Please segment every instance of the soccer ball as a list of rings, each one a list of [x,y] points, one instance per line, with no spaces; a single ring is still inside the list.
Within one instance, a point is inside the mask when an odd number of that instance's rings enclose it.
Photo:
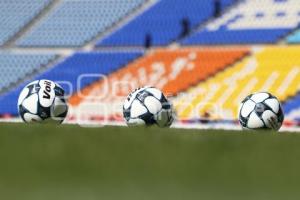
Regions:
[[[244,129],[268,129],[279,130],[283,122],[284,118],[283,110],[279,101],[276,97],[267,92],[261,92],[248,95],[242,102],[239,109],[239,121],[241,125]]]
[[[173,111],[171,103],[170,103],[161,91],[153,87],[142,87],[144,88],[139,88],[129,94],[123,105],[123,115],[128,126],[137,125],[151,125],[155,124],[161,127],[169,127],[172,123],[174,119],[173,115]]]
[[[24,122],[28,123],[35,122],[53,122],[58,124],[62,123],[66,116],[67,115],[68,107],[64,97],[64,91],[62,87],[52,81],[48,80],[37,80],[30,83],[24,87],[19,96],[18,101],[18,108],[19,114]]]

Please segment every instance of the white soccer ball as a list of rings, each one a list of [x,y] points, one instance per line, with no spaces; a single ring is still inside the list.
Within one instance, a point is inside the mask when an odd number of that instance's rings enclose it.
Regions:
[[[144,88],[139,88],[129,94],[124,103],[123,108],[123,115],[127,124],[127,125],[131,126],[136,125],[151,125],[155,124],[161,127],[169,127],[172,123],[174,119],[173,115],[173,111],[171,103],[170,103],[161,91],[153,87],[142,87]]]
[[[18,108],[19,114],[24,122],[28,123],[35,122],[41,123],[42,122],[53,122],[58,124],[62,123],[66,116],[68,111],[68,106],[65,99],[64,95],[64,91],[62,87],[52,81],[48,80],[37,80],[30,83],[24,87],[19,96],[18,101]]]
[[[281,104],[278,99],[274,96],[267,92],[261,92],[248,95],[242,102],[239,109],[239,121],[241,126],[245,129],[268,129],[279,130],[282,124],[284,119],[284,115]]]

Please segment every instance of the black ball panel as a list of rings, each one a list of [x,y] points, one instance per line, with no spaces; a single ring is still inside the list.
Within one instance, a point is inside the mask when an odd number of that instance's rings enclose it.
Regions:
[[[50,117],[51,117],[51,113],[50,109],[52,108],[48,107],[42,107],[40,104],[38,107],[38,115],[44,120]]]
[[[31,113],[25,108],[23,108],[25,107],[21,105],[23,104],[19,105],[18,110],[19,108],[19,113],[21,117],[24,122],[26,121],[24,118],[24,114],[27,113]]]
[[[55,95],[61,97],[63,97],[65,94],[64,90],[60,87],[57,85],[55,85],[54,92],[55,90]]]
[[[130,118],[130,112],[131,106],[127,109],[126,110],[123,106],[123,116],[127,122]]]
[[[140,115],[139,118],[143,120],[144,122],[145,120],[145,124],[148,125],[152,125],[156,123],[155,119],[154,118],[153,114],[152,114],[148,112],[147,113]]]
[[[141,103],[147,110],[147,112],[139,116],[139,118],[143,120],[144,121],[146,125],[152,125],[156,123],[155,119],[154,121],[154,117],[153,115],[149,110],[145,104],[144,101],[143,102],[139,99],[138,99]],[[148,96],[150,96],[152,95],[149,95],[149,92],[147,96],[145,94],[144,98],[145,97],[143,100],[146,100],[144,99]]]
[[[247,127],[248,119],[248,117],[242,117],[240,113],[239,118],[239,123],[240,123],[242,127]]]
[[[264,111],[269,110],[271,109],[265,104],[263,103],[258,103],[255,105],[254,112],[259,116],[257,117],[261,117]]]

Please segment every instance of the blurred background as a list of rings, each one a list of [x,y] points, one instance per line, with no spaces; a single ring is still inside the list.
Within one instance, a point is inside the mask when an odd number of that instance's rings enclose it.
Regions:
[[[159,88],[172,100],[177,113],[178,122],[189,126],[193,124],[210,124],[214,126],[220,123],[230,126],[236,125],[238,107],[241,100],[251,92],[268,91],[281,99],[286,116],[285,127],[296,127],[300,125],[300,44],[300,0],[91,0],[0,0],[0,115],[2,120],[13,120],[18,116],[16,103],[19,93],[26,84],[35,79],[49,79],[58,82],[66,91],[69,98],[70,110],[67,121],[74,122],[98,123],[105,121],[122,123],[122,103],[130,91],[140,86],[149,85]]]

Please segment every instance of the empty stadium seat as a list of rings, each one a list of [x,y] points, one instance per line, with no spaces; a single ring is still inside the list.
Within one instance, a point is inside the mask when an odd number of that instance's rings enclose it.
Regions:
[[[152,1],[142,0],[62,0],[58,1],[48,0],[2,0],[0,4],[0,46],[6,43],[18,33],[22,33],[16,43],[19,47],[30,47],[30,53],[23,53],[26,48],[5,47],[0,49],[1,91],[19,84],[16,88],[0,95],[0,115],[10,114],[17,115],[16,103],[20,90],[32,79],[51,79],[61,84],[69,96],[70,110],[77,111],[85,104],[95,103],[101,114],[111,117],[115,116],[120,119],[122,112],[121,106],[125,96],[136,87],[147,85],[155,86],[171,97],[179,119],[189,120],[198,119],[205,116],[212,120],[237,120],[237,110],[239,102],[250,93],[258,91],[269,91],[281,100],[287,119],[300,120],[300,46],[296,45],[275,46],[271,45],[220,47],[204,47],[164,48],[172,42],[178,41],[183,45],[252,44],[276,43],[283,38],[288,43],[300,43],[300,0],[220,0],[221,16],[214,19],[214,0],[156,0]],[[58,57],[53,53],[38,53],[33,47],[81,47],[112,26],[120,27],[94,44],[99,47],[111,46],[120,47],[121,51],[104,51],[78,52],[73,54],[54,66],[48,65]],[[147,51],[145,55],[140,51],[125,52],[123,46],[143,46],[147,33],[152,36],[152,45],[163,47]],[[180,38],[183,18],[189,20],[193,32],[186,38]],[[142,12],[122,26],[117,22],[140,7]],[[19,32],[38,15],[42,17],[25,32]],[[52,7],[46,15],[39,15],[51,2]],[[103,79],[99,74],[105,75],[108,79]],[[56,48],[54,52],[65,52]],[[93,111],[94,107],[82,111]],[[30,80],[26,79],[35,76]]]
[[[97,46],[139,46],[144,45],[145,36],[150,33],[152,40],[152,45],[166,45],[178,38],[182,30],[181,24],[181,20],[188,19],[192,28],[203,22],[213,15],[214,7],[213,0],[198,1],[190,0],[161,0],[140,15],[135,18],[126,25],[97,43]],[[222,0],[222,8],[232,4],[235,0]]]
[[[297,95],[292,98],[287,100],[284,104],[283,108],[285,112],[285,113],[289,114],[290,113],[295,109],[298,109],[300,111],[300,102],[299,104],[300,100],[300,93],[297,94]],[[299,113],[298,117],[299,119],[300,121],[300,112]]]
[[[189,90],[185,96],[176,98],[174,102],[177,108],[178,113],[181,118],[195,118],[203,115],[207,112],[210,112],[212,118],[219,119],[236,119],[237,117],[238,106],[242,99],[251,93],[261,91],[266,91],[270,92],[276,96],[282,101],[286,100],[290,97],[295,96],[300,86],[299,81],[300,83],[300,46],[294,46],[292,47],[267,47],[257,51],[253,50],[253,55],[246,58],[208,80],[198,84],[197,86]]]
[[[68,58],[62,62],[53,67],[46,71],[33,77],[32,80],[43,79],[49,79],[58,82],[65,90],[67,94],[77,91],[97,80],[100,79],[99,74],[106,75],[116,70],[125,65],[132,60],[143,54],[140,52],[132,52],[128,53],[124,52],[101,52],[81,53],[79,52]],[[0,96],[0,114],[4,114],[9,113],[13,115],[17,115],[17,108],[16,104],[19,94],[22,89],[29,81],[27,81],[16,88]]]
[[[233,4],[238,2],[241,0],[223,0],[219,1],[221,2],[221,9],[223,10],[227,8],[229,6],[233,5]]]
[[[22,46],[81,46],[92,39],[100,33],[104,31],[120,20],[135,8],[142,4],[146,0],[101,0],[97,1],[93,0],[64,0],[59,4],[57,8],[53,11],[27,34],[17,42],[17,45]]]
[[[288,120],[300,122],[300,93],[298,92],[299,93],[292,98],[285,101],[283,105],[283,109],[285,113],[285,119]],[[299,88],[300,90],[300,86],[299,84]]]
[[[300,5],[298,0],[286,0],[282,1],[276,0],[245,0],[236,7],[210,23],[204,28],[193,34],[181,42],[184,45],[205,44],[240,44],[263,43],[274,43],[283,37],[292,30],[297,27],[300,21]]]
[[[18,81],[22,80],[25,77],[31,74],[40,68],[44,66],[45,66],[56,57],[54,54],[21,54],[15,53],[1,52],[0,50],[0,71],[1,69],[0,78],[1,82],[0,83],[0,90],[1,90],[10,86]]]
[[[300,43],[300,30],[297,30],[297,31],[288,37],[287,40],[288,43]]]
[[[247,48],[217,48],[184,48],[176,50],[158,49],[153,52],[138,59],[128,65],[109,75],[106,80],[99,80],[84,88],[70,98],[69,102],[72,107],[78,107],[83,104],[96,103],[100,106],[106,105],[106,113],[117,117],[122,115],[121,111],[117,105],[121,105],[127,95],[136,88],[148,85],[154,86],[162,90],[165,94],[173,96],[187,89],[193,85],[208,78],[213,76],[249,53]],[[107,88],[109,90],[109,94],[99,99]]]
[[[1,26],[0,33],[0,46],[4,44],[6,42],[18,32],[27,24],[49,4],[52,0],[39,0],[35,1],[29,0],[3,0],[1,1],[0,2],[0,28]]]

